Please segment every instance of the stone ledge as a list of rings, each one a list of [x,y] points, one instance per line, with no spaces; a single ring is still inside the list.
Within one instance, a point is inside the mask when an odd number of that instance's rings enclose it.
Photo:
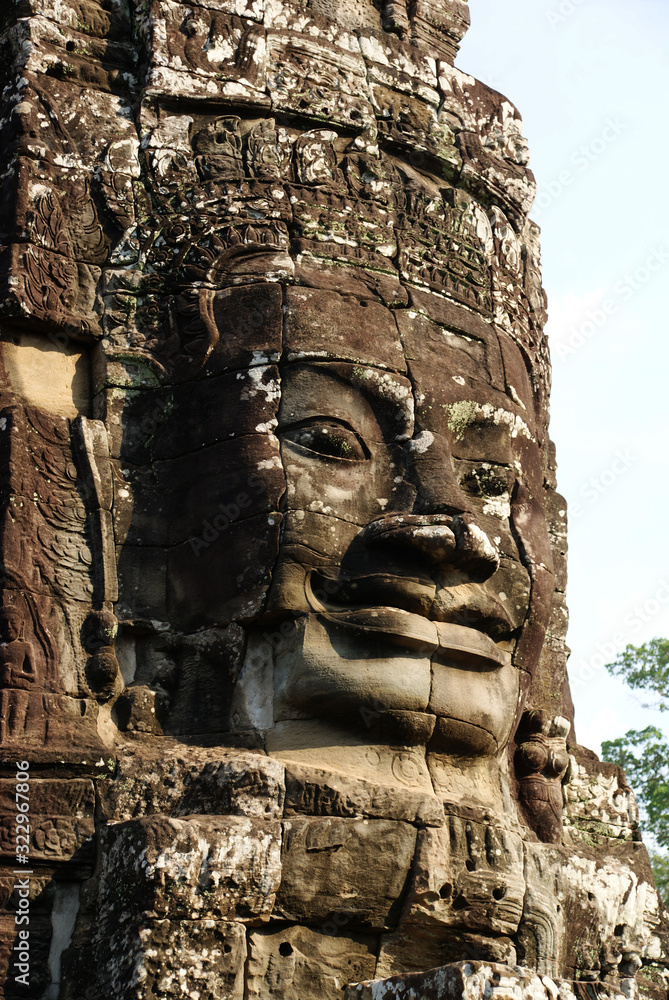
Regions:
[[[348,987],[344,995],[344,1000],[577,1000],[571,983],[554,981],[546,976],[541,976],[525,967],[479,962],[461,962],[420,973],[396,976],[387,979],[362,982]],[[596,994],[599,1000],[623,1000],[623,995],[601,983],[588,985],[596,987]]]

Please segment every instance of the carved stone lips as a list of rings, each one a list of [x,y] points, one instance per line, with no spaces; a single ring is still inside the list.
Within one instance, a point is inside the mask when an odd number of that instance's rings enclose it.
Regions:
[[[451,623],[435,622],[396,608],[369,608],[336,613],[326,612],[323,616],[335,623],[369,633],[376,633],[395,644],[416,650],[439,661],[463,668],[482,670],[496,670],[510,663],[510,654],[501,648],[486,634],[476,629]]]
[[[334,624],[370,635],[376,634],[381,639],[406,648],[415,650],[438,661],[463,668],[483,671],[496,670],[510,663],[510,653],[496,644],[491,637],[478,629],[452,623],[433,621],[419,614],[394,606],[350,606],[318,600],[308,585],[310,602],[315,611]]]

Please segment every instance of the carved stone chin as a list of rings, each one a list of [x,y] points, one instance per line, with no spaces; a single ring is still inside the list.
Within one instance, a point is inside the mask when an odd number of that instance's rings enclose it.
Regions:
[[[52,1000],[305,1000],[465,996],[504,990],[567,1000],[582,993],[660,1000],[667,936],[625,776],[576,744],[566,669],[566,524],[548,429],[549,363],[537,228],[529,218],[535,189],[519,115],[508,100],[453,66],[470,15],[465,0],[128,0],[31,0],[2,15],[2,284],[0,288],[0,545],[0,735],[3,745],[3,970],[10,996],[28,995],[9,964],[22,941],[13,917],[27,898],[14,884],[16,865],[30,871],[30,994]],[[30,833],[14,843],[17,788],[29,789]]]

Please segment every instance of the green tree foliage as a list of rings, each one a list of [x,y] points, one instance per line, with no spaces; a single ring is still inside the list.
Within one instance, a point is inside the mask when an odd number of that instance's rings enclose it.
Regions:
[[[649,854],[655,880],[658,891],[665,905],[669,907],[669,856],[653,850],[649,850]]]
[[[652,725],[642,730],[630,730],[623,737],[602,743],[602,759],[621,766],[635,791],[640,808],[642,826],[660,850],[650,850],[650,857],[658,889],[667,906],[669,903],[669,854],[663,852],[669,851],[669,745],[660,730]],[[647,692],[654,698],[647,706],[663,711],[669,710],[669,639],[654,639],[638,647],[628,645],[613,663],[606,665],[610,674],[623,678],[630,688]]]
[[[669,710],[669,640],[656,638],[638,647],[628,645],[613,663],[607,665],[607,670],[614,676],[621,677],[633,690],[642,690],[655,694],[654,701],[644,706],[664,711]]]
[[[602,743],[602,755],[604,760],[617,764],[623,768],[630,783],[634,789],[643,815],[642,819],[644,828],[662,848],[669,849],[669,746],[658,728],[650,726],[641,731],[629,730],[623,737]]]

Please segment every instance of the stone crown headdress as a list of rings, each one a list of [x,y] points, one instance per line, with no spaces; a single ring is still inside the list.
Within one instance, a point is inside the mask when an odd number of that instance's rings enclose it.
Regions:
[[[84,23],[75,5],[33,0],[30,14],[5,32],[5,48],[15,54],[4,95],[14,110],[4,126],[5,150],[14,161],[5,185],[3,240],[9,278],[0,307],[4,316],[82,340],[105,335],[122,350],[153,348],[165,334],[167,294],[203,284],[246,281],[244,246],[279,255],[264,276],[290,280],[291,261],[301,253],[335,264],[388,273],[474,310],[520,343],[543,384],[549,380],[536,226],[527,221],[535,190],[518,114],[509,101],[452,66],[457,45],[468,25],[468,7],[461,0],[384,3],[380,12],[370,0],[315,0],[310,6],[287,0],[221,0],[205,5],[167,0],[137,0],[129,6],[93,4]]]

